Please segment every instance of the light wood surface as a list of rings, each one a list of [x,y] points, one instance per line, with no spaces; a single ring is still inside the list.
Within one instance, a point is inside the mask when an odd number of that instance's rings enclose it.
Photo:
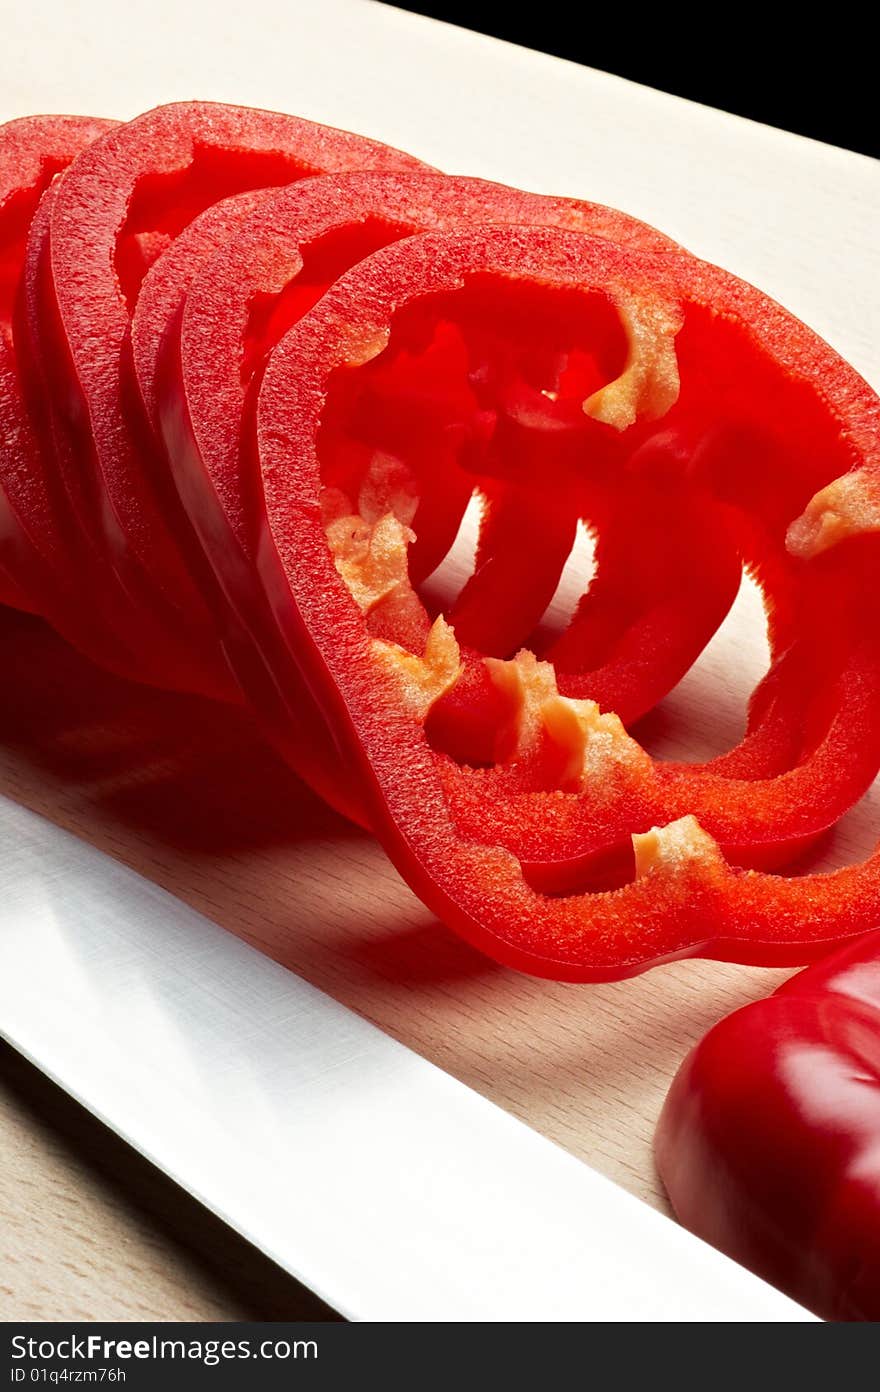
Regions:
[[[0,1320],[151,1320],[172,1321],[266,1319],[335,1319],[323,1303],[236,1235],[129,1148],[7,1046],[0,1046],[0,1214],[3,1260],[0,1272]]]
[[[53,819],[168,888],[647,1200],[662,1206],[650,1151],[653,1124],[668,1081],[686,1049],[721,1013],[772,988],[780,973],[689,962],[627,983],[582,988],[537,981],[497,968],[451,936],[413,897],[374,843],[326,809],[275,760],[242,715],[197,701],[131,687],[91,668],[38,622],[5,611],[0,618],[0,790]],[[143,1163],[117,1142],[93,1134],[83,1156],[81,1128],[72,1142],[55,1100],[19,1074],[0,1091],[0,1206],[8,1254],[0,1280],[0,1316],[8,1318],[230,1318],[305,1308],[289,1280],[270,1268],[242,1286],[233,1278],[243,1243],[204,1242],[204,1217],[183,1195],[159,1205],[143,1197]]]
[[[492,967],[454,939],[413,899],[374,844],[325,810],[272,760],[240,716],[100,678],[35,624],[0,614],[0,790],[51,817],[169,888],[647,1199],[662,1204],[650,1157],[651,1130],[668,1081],[689,1044],[725,1011],[772,988],[782,974],[692,961],[629,982],[586,989],[532,981]],[[158,102],[196,96],[273,107],[356,129],[404,147],[442,168],[622,206],[757,284],[809,322],[875,383],[880,382],[880,282],[876,233],[880,191],[875,163],[592,72],[360,0],[253,0],[234,22],[214,0],[158,0],[137,10],[101,0],[83,6],[33,0],[4,14],[0,91],[3,118],[49,109],[126,116]],[[138,1184],[132,1155],[66,1126],[58,1098],[6,1059],[0,1096],[0,1215],[8,1258],[0,1271],[0,1316],[208,1318],[294,1310],[298,1296],[271,1270],[237,1282],[245,1254],[203,1234],[198,1211],[183,1197]],[[761,670],[760,606],[750,590],[698,668],[640,732],[654,752],[702,757],[737,738],[748,689]],[[876,791],[821,849],[818,864],[837,864],[869,849],[880,804]]]

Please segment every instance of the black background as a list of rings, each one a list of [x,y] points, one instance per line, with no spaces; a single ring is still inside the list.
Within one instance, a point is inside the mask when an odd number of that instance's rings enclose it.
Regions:
[[[753,12],[721,6],[676,8],[666,3],[650,6],[579,3],[551,4],[546,0],[534,0],[531,4],[502,7],[467,4],[397,4],[398,8],[411,10],[623,76],[659,89],[866,154],[880,155],[880,59],[866,26],[868,9],[860,11],[834,4],[815,8],[767,5]]]

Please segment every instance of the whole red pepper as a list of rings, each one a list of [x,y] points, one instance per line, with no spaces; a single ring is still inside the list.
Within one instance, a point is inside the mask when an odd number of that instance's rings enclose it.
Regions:
[[[880,1320],[880,933],[872,933],[787,981],[773,996],[739,1009],[716,1025],[683,1062],[666,1100],[654,1141],[658,1167],[676,1214],[684,1225],[828,1320]]]
[[[791,523],[836,476],[867,464],[876,448],[878,401],[868,386],[821,341],[760,293],[718,270],[672,251],[655,257],[554,230],[496,229],[472,234],[423,236],[380,251],[342,278],[279,344],[267,367],[256,415],[267,524],[257,553],[262,580],[287,643],[371,794],[371,823],[409,883],[442,918],[493,956],[536,973],[580,980],[623,976],[685,954],[781,963],[809,960],[838,939],[866,929],[880,911],[880,856],[834,875],[787,880],[735,868],[690,813],[695,810],[726,843],[760,854],[781,840],[788,851],[867,787],[879,763],[877,617],[859,599],[878,580],[880,549],[870,529],[807,558],[785,549]],[[363,442],[371,446],[376,400],[391,401],[399,371],[403,409],[391,422],[421,421],[410,413],[419,354],[431,355],[431,383],[444,367],[443,351],[470,364],[478,426],[488,398],[509,403],[520,373],[548,372],[547,404],[538,414],[562,426],[553,475],[545,468],[539,483],[578,495],[586,449],[639,468],[658,429],[693,445],[687,457],[730,511],[745,546],[783,577],[774,636],[791,641],[758,701],[755,744],[768,743],[797,690],[794,760],[781,776],[763,780],[680,766],[654,766],[614,718],[559,690],[552,667],[530,655],[490,668],[507,718],[496,720],[496,766],[469,769],[432,744],[425,723],[468,666],[449,626],[426,612],[406,570],[407,525],[396,513],[396,475],[364,474]],[[613,362],[616,327],[608,303],[627,319],[640,346],[586,402],[565,400],[552,369],[553,350],[595,335]],[[590,854],[622,844],[635,831],[638,878],[611,893],[581,894]],[[494,326],[513,357],[467,358]],[[660,809],[683,819],[652,833],[643,819]],[[370,513],[357,511],[366,478]],[[528,439],[513,460],[528,458]]]

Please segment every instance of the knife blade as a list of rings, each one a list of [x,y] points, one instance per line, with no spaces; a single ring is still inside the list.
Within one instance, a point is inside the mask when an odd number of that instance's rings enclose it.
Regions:
[[[0,800],[0,1035],[175,1181],[349,1319],[392,1321],[801,1321],[814,1317],[566,1152],[303,980],[105,854],[6,798]]]

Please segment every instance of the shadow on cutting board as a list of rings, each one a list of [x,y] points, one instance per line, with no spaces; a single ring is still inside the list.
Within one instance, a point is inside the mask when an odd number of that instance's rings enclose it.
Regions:
[[[587,987],[539,980],[497,967],[440,925],[404,884],[374,840],[326,809],[266,748],[243,713],[126,684],[93,669],[35,620],[0,612],[0,790],[72,830],[178,895],[182,899],[648,1201],[663,1206],[651,1158],[651,1131],[670,1079],[685,1052],[722,1014],[773,989],[783,973],[718,963],[685,962],[627,981]]]
[[[0,607],[0,668],[6,675],[0,699],[3,745],[16,748],[52,775],[64,779],[120,816],[181,848],[230,854],[254,845],[331,835],[337,838],[363,836],[359,830],[333,812],[284,767],[258,735],[244,712],[199,698],[168,693],[126,682],[93,666],[38,621]]]
[[[0,669],[7,677],[0,685],[0,760],[5,766],[4,791],[178,891],[137,854],[129,854],[116,833],[120,824],[200,864],[321,845],[329,883],[340,870],[345,852],[375,846],[367,834],[333,811],[292,773],[264,742],[246,713],[207,700],[144,688],[101,671],[56,637],[41,621],[0,607]],[[404,923],[392,912],[389,930],[350,944],[351,955],[385,979],[444,980],[494,971],[494,965],[456,938],[413,900]],[[301,950],[291,962],[282,941],[258,943],[284,964],[306,971]],[[289,882],[293,926],[302,897]],[[317,937],[306,946],[309,957],[321,954],[322,944]]]

